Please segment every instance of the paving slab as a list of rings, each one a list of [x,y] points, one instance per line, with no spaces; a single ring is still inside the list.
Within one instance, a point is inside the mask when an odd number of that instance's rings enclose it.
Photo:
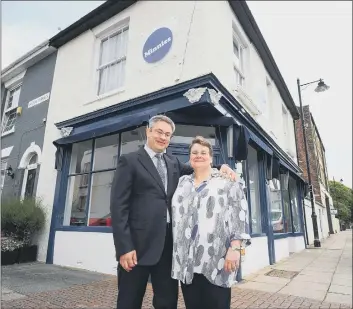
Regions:
[[[344,286],[331,284],[329,289],[329,293],[333,293],[349,295],[353,296],[352,295],[352,287],[350,286]]]
[[[269,283],[273,284],[272,283],[285,286],[287,284],[292,280],[286,278],[282,278],[274,277],[263,275],[259,275],[254,277],[251,279],[246,280],[249,281],[256,282]]]
[[[325,302],[329,302],[347,304],[345,305],[351,306],[348,308],[352,308],[352,296],[350,295],[340,294],[336,293],[332,293],[328,292],[326,297],[325,300]]]
[[[275,283],[270,284],[263,282],[246,282],[238,285],[236,286],[240,289],[248,289],[261,291],[268,292],[273,292],[273,293],[277,292],[283,288],[286,284],[287,283],[283,283],[273,284]]]
[[[327,289],[325,290],[316,290],[312,289],[308,286],[306,287],[302,287],[297,285],[293,285],[289,286],[289,285],[279,291],[279,293],[291,295],[318,300],[319,301],[323,301],[325,298]]]
[[[23,264],[16,264],[1,267],[2,275],[1,282],[3,287],[10,289],[18,293],[26,295],[39,292],[57,290],[80,284],[86,284],[91,282],[103,280],[112,277],[104,274],[81,270],[40,263],[25,263]]]
[[[308,282],[317,283],[330,284],[330,283],[332,279],[332,274],[328,273],[323,273],[315,275],[316,274],[312,275],[304,274],[301,273],[293,279],[293,282]]]

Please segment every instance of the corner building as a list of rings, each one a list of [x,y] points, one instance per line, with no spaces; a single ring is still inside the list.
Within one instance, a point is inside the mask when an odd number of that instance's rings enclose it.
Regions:
[[[244,180],[250,209],[249,219],[253,241],[247,252],[239,276],[248,274],[284,258],[304,248],[302,205],[305,186],[297,163],[293,120],[300,118],[298,111],[261,33],[245,1],[108,1],[53,37],[49,43],[58,50],[43,151],[42,170],[38,183],[38,190],[45,198],[49,214],[46,229],[42,236],[39,259],[50,263],[112,274],[116,274],[116,264],[110,218],[109,204],[111,185],[117,160],[120,155],[136,150],[145,144],[144,132],[146,121],[155,114],[165,114],[175,121],[177,128],[168,151],[184,161],[188,161],[188,146],[193,137],[201,135],[209,139],[214,147],[214,163],[226,163],[235,168]]]

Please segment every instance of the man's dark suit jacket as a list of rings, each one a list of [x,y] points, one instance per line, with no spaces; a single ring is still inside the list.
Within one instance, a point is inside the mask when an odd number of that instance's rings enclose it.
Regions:
[[[142,148],[135,152],[120,156],[114,178],[111,190],[111,213],[114,243],[116,250],[116,259],[119,261],[120,256],[136,249],[138,265],[146,266],[155,265],[160,259],[164,246],[166,232],[167,210],[168,208],[171,215],[171,201],[181,176],[193,173],[193,169],[190,166],[180,162],[176,157],[164,153],[168,176],[167,191],[166,193],[160,177],[155,167],[153,162],[145,149]]]

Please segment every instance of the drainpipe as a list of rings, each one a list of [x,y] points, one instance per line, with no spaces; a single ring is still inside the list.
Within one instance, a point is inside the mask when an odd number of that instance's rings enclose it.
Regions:
[[[304,240],[305,242],[306,247],[309,246],[308,232],[307,229],[306,213],[305,208],[305,203],[304,198],[305,200],[304,194],[301,194],[302,198],[302,205],[304,220],[305,238]],[[296,126],[295,121],[293,118],[293,123],[295,134],[294,133],[295,140],[296,152],[297,160],[297,164],[300,168],[299,163],[299,157],[297,141]]]

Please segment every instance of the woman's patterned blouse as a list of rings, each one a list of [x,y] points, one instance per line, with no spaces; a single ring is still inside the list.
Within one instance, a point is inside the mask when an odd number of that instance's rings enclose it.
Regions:
[[[251,243],[248,233],[248,216],[247,211],[248,207],[241,182],[231,181],[221,176],[219,170],[212,170],[211,178],[195,188],[194,183],[194,175],[183,176],[179,180],[178,186],[173,197],[172,204],[173,249],[172,277],[186,284],[192,283],[194,273],[202,274],[213,284],[223,287],[231,287],[236,281],[236,272],[228,272],[224,270],[224,263],[226,254],[232,240],[243,240],[243,246],[247,239],[246,245]]]

